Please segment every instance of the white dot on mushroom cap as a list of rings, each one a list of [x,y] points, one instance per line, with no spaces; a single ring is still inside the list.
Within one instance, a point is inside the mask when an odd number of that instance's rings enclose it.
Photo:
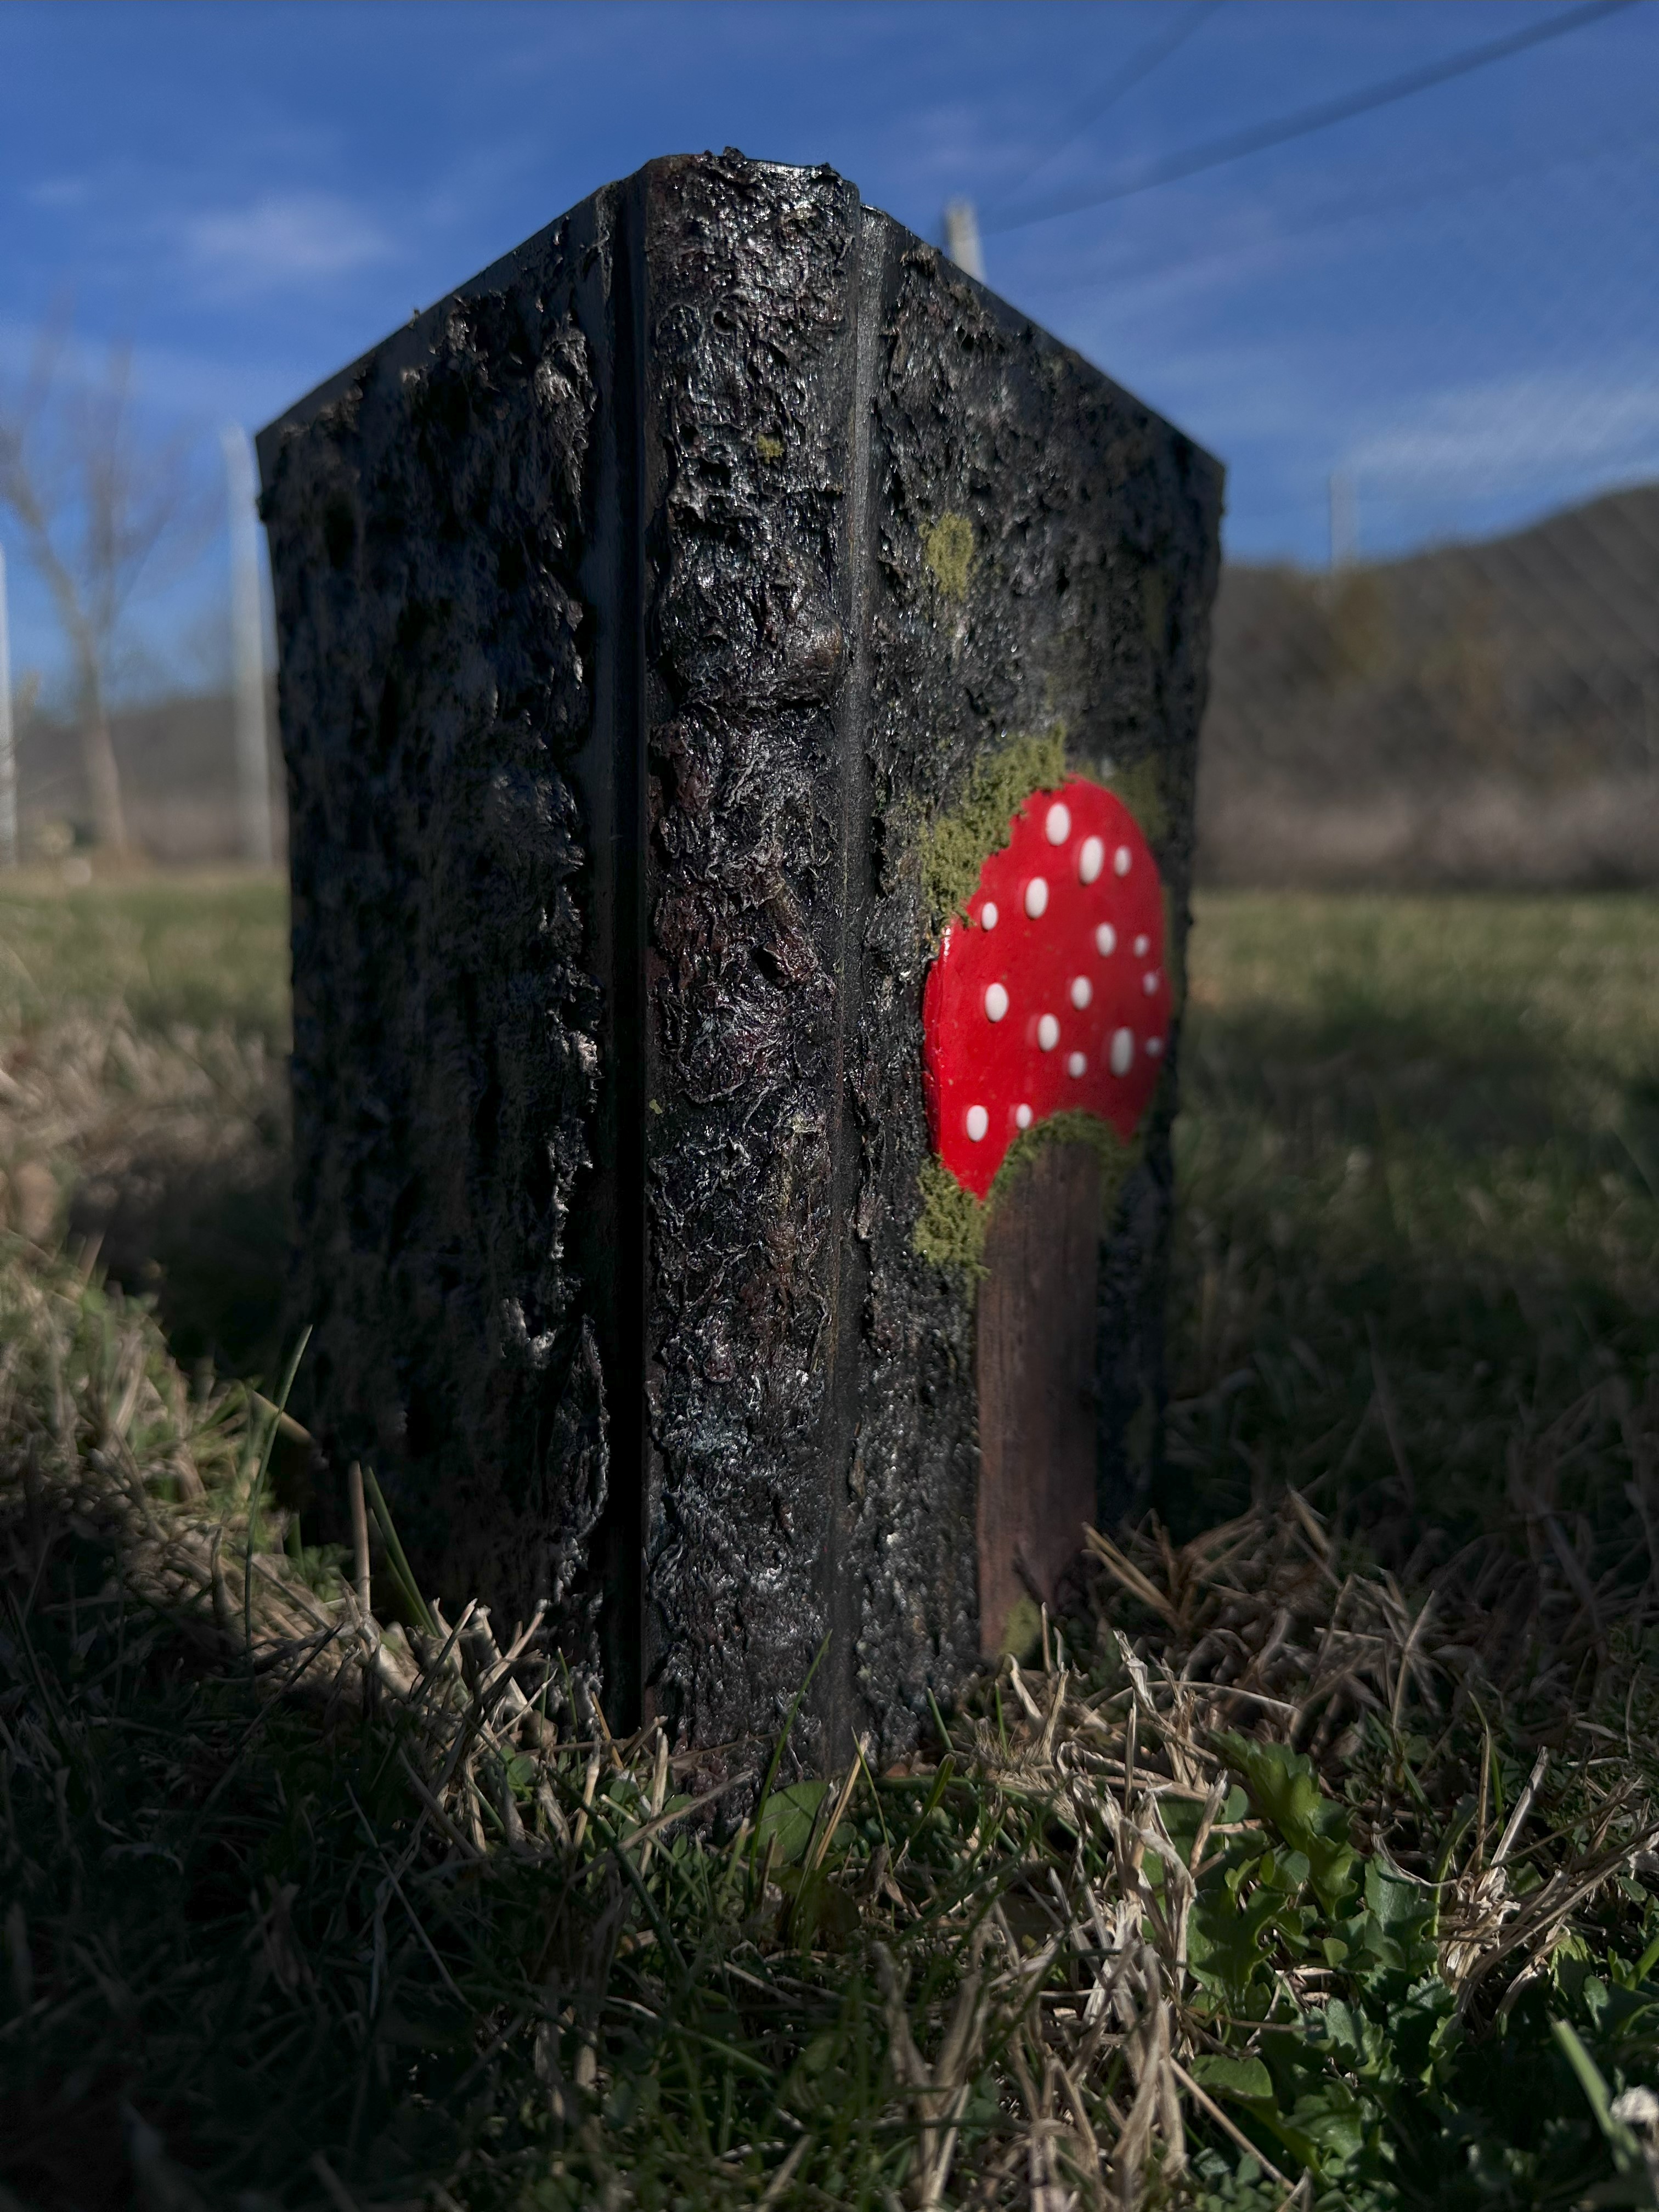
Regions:
[[[1130,1030],[1124,1027],[1116,1030],[1112,1036],[1109,1053],[1109,1064],[1112,1073],[1120,1077],[1127,1074],[1132,1064],[1133,1054],[1133,1038]]]
[[[1149,1057],[1155,1059],[1162,1055],[1164,1048],[1164,1042],[1162,1038],[1155,1036],[1147,1040],[1145,1048]]]
[[[969,1108],[965,1119],[966,1133],[970,1140],[976,1143],[983,1140],[988,1127],[988,1115],[984,1105],[975,1103]]]
[[[1048,899],[1048,887],[1045,878],[1035,876],[1027,884],[1024,896],[1025,910],[1029,917],[1035,919],[1041,917],[1046,910]]]
[[[995,929],[999,920],[999,909],[994,902],[987,901],[981,907],[980,919],[981,927],[988,931]]]
[[[1115,852],[1113,863],[1115,873],[1120,878],[1127,877],[1131,866],[1131,854],[1127,846],[1120,846]]]
[[[1158,988],[1159,977],[1157,971],[1147,971],[1143,977],[1143,989],[1147,995],[1153,995]]]
[[[1064,845],[1070,834],[1072,823],[1069,810],[1062,802],[1054,802],[1048,810],[1045,823],[1046,835],[1049,842],[1056,846]]]
[[[1074,978],[1070,986],[1070,998],[1074,1007],[1080,1011],[1087,1007],[1091,1002],[1093,991],[1088,977],[1080,975]]]
[[[1029,1128],[1031,1125],[1033,1118],[1032,1109],[1029,1104],[1022,1103],[1016,1108],[1015,1117],[1017,1126],[1022,1130]]]
[[[994,981],[987,988],[984,996],[984,1011],[988,1019],[994,1023],[1000,1022],[1008,1012],[1009,1001],[1007,991],[1000,982]]]
[[[1096,933],[1097,949],[1102,957],[1109,957],[1115,950],[1116,938],[1115,927],[1109,922],[1103,922],[1097,927]]]
[[[1102,840],[1097,836],[1091,836],[1085,841],[1079,854],[1079,875],[1083,884],[1092,884],[1099,878],[1104,865],[1104,848]]]
[[[1073,1078],[1079,1078],[1085,1073],[1087,1063],[1085,1056],[1080,1052],[1074,1052],[1069,1055],[1067,1062],[1068,1073]]]
[[[1040,1018],[1037,1034],[1040,1048],[1045,1052],[1053,1050],[1059,1042],[1060,1026],[1057,1019],[1052,1013],[1046,1013]]]
[[[1150,949],[1150,939],[1145,933],[1136,937],[1133,945],[1133,951],[1136,958],[1144,957]]]

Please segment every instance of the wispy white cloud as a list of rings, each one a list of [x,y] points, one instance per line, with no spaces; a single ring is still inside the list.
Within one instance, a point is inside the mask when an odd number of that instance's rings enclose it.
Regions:
[[[253,291],[276,285],[333,277],[398,258],[398,247],[380,224],[362,209],[337,195],[307,191],[265,192],[246,206],[192,216],[183,225],[185,247],[191,260],[202,273],[228,289]]]
[[[162,439],[188,433],[210,441],[226,422],[239,422],[252,428],[266,421],[319,378],[318,361],[300,350],[262,349],[251,357],[202,345],[140,342],[130,348],[131,396],[144,434]],[[71,328],[54,356],[55,380],[63,390],[87,393],[104,388],[109,368],[110,351],[101,340]],[[39,364],[41,334],[37,325],[0,314],[0,398],[20,388]]]
[[[41,179],[24,189],[23,196],[28,205],[49,210],[69,210],[85,206],[92,198],[94,188],[93,180],[88,176],[64,175]]]

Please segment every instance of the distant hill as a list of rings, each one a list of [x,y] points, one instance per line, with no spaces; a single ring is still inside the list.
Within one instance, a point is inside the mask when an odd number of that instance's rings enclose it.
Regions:
[[[1224,569],[1214,618],[1210,705],[1202,738],[1200,804],[1201,874],[1210,882],[1583,884],[1659,881],[1659,484],[1607,495],[1501,539],[1436,549],[1393,563],[1355,567],[1333,576],[1235,563]]]
[[[1200,875],[1209,883],[1554,885],[1659,882],[1659,484],[1602,497],[1507,537],[1320,576],[1287,568],[1228,565],[1214,616],[1211,695],[1201,744]],[[236,853],[237,828],[231,704],[227,697],[185,696],[117,716],[114,734],[133,836],[160,860],[209,860]],[[20,793],[26,839],[46,823],[85,825],[89,817],[73,730],[36,715],[21,735]]]

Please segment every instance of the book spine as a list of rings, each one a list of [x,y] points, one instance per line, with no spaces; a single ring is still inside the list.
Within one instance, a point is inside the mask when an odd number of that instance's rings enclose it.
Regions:
[[[836,1201],[857,1138],[846,1108],[848,837],[866,835],[848,805],[859,744],[846,725],[857,558],[852,492],[860,211],[855,190],[834,174],[704,157],[656,162],[646,172],[643,266],[647,1028],[646,1152],[649,1462],[646,1502],[647,1671],[651,1706],[707,1744],[774,1729],[835,1621],[839,1586],[836,1491],[845,1486],[842,1228]],[[803,1721],[802,1756],[827,1756],[851,1639],[843,1632]]]

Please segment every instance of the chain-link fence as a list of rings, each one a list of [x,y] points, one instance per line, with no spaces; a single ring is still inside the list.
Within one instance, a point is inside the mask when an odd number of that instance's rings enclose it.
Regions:
[[[1207,879],[1225,882],[1604,884],[1659,879],[1659,485],[1607,495],[1515,533],[1320,575],[1286,566],[1229,565],[1218,595],[1201,787],[1201,850]]]
[[[1548,884],[1659,882],[1659,149],[1646,129],[1618,143],[1518,143],[1501,156],[1450,140],[1424,166],[1379,138],[1310,187],[1291,174],[1182,203],[1147,195],[1085,225],[1022,233],[988,223],[988,278],[1218,453],[1230,468],[1227,556],[1217,611],[1200,788],[1201,869],[1209,882]],[[169,860],[229,856],[241,846],[230,702],[188,699],[114,717],[113,738],[136,842]],[[89,835],[90,805],[72,727],[19,698],[20,830],[26,855]]]
[[[1305,447],[1243,480],[1232,544],[1297,545],[1299,560],[1230,559],[1218,604],[1202,786],[1203,859],[1212,882],[1593,884],[1659,881],[1659,164],[1647,142],[1592,149],[1518,151],[1510,173],[1427,180],[1414,207],[1385,198],[1292,234],[1273,279],[1286,331],[1358,328],[1368,339],[1343,356],[1351,387],[1323,411],[1336,434],[1322,450],[1314,408]],[[1300,374],[1290,338],[1255,373],[1294,391]]]

